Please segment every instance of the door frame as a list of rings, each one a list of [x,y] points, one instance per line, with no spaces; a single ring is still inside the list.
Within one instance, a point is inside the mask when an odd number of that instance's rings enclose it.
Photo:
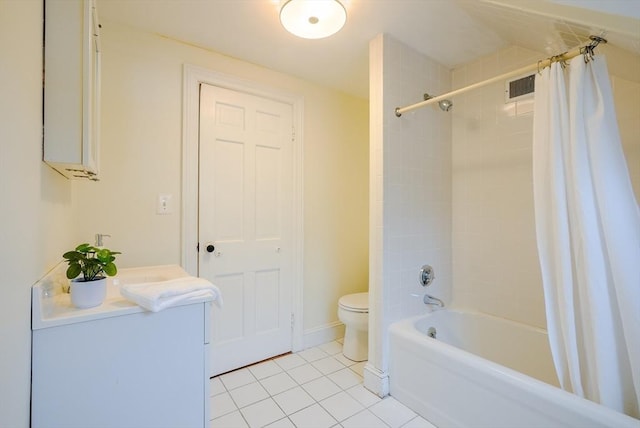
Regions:
[[[303,350],[303,250],[304,246],[303,233],[303,106],[303,96],[287,93],[272,87],[255,82],[242,79],[189,64],[184,64],[183,71],[182,187],[181,244],[181,257],[182,267],[191,275],[198,276],[198,202],[199,198],[198,185],[199,161],[199,116],[200,84],[208,84],[275,100],[292,106],[293,139],[292,144],[293,169],[292,248],[293,283],[292,288],[292,312],[293,316],[292,351]]]

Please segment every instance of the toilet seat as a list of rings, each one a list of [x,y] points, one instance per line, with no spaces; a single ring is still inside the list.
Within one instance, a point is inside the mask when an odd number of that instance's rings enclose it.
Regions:
[[[368,313],[369,309],[368,292],[364,292],[362,293],[356,293],[343,296],[339,299],[339,307],[347,311],[351,312],[364,313]]]

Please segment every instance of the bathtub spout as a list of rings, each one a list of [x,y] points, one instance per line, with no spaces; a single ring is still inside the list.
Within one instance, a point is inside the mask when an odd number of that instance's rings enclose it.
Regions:
[[[427,305],[431,305],[441,307],[441,308],[445,306],[444,302],[440,299],[436,297],[432,296],[428,294],[425,294],[423,298],[423,302]]]

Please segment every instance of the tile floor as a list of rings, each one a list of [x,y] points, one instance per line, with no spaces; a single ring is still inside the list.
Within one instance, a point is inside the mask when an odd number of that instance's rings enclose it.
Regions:
[[[355,363],[341,355],[342,344],[336,341],[293,354],[282,356],[225,374],[211,379],[211,428],[260,427],[278,427],[319,428],[340,427],[385,428],[389,427],[422,428],[436,428],[392,397],[380,398],[363,387],[362,382],[364,363]]]

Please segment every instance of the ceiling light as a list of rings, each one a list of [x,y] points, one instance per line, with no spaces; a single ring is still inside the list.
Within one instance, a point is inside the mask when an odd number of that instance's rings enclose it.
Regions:
[[[283,5],[280,12],[280,21],[287,31],[299,37],[310,39],[315,39],[324,38],[336,33],[343,27],[346,21],[346,11],[343,5],[337,0],[288,0]]]

